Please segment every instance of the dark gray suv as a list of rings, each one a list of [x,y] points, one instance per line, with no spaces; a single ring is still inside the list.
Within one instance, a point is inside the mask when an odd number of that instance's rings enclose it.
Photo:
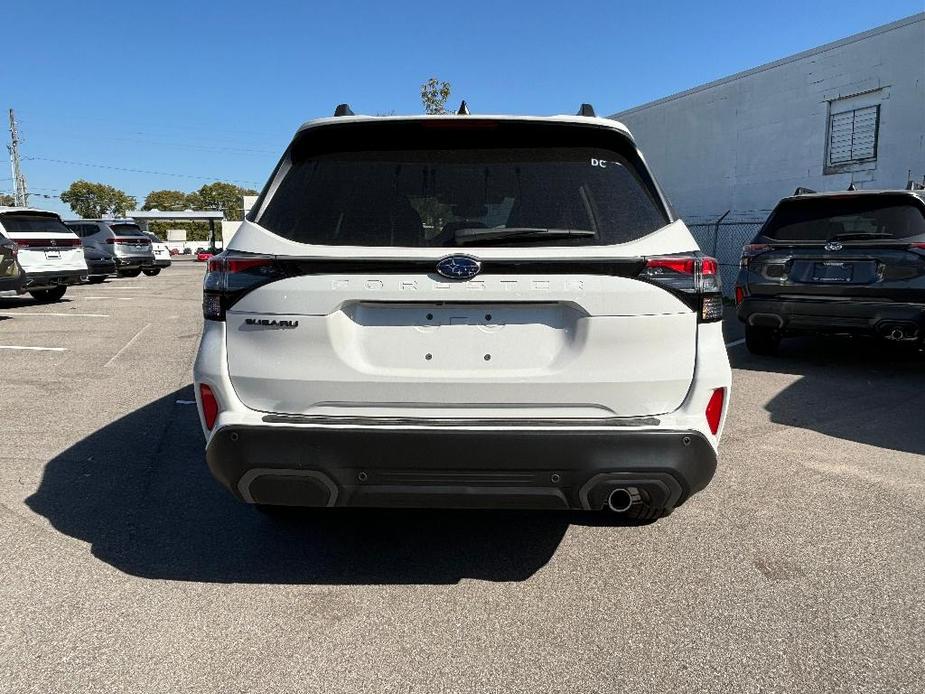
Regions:
[[[799,333],[864,334],[920,345],[925,327],[925,191],[896,190],[798,194],[780,201],[752,243],[744,247],[736,289],[738,316],[745,324],[747,348],[754,353],[767,354],[775,352],[782,337]]]

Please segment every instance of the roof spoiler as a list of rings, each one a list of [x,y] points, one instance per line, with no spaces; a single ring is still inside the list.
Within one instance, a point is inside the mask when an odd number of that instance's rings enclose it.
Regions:
[[[816,193],[818,191],[805,187],[800,186],[796,188],[792,196],[797,196]]]
[[[588,103],[582,103],[576,115],[584,117],[596,117],[595,111],[592,105]]]

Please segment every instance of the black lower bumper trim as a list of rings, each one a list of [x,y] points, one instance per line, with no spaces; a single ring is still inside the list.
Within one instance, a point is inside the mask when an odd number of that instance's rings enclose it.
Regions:
[[[128,269],[137,269],[149,266],[153,266],[154,262],[153,257],[116,257],[116,264],[119,270]]]
[[[802,300],[768,299],[757,297],[746,297],[737,309],[738,319],[749,325],[774,328],[784,331],[798,332],[850,333],[878,335],[886,333],[896,325],[925,329],[925,295],[922,303],[874,302],[863,300]]]
[[[88,275],[88,270],[82,269],[75,270],[61,270],[34,272],[27,272],[24,288],[28,290],[37,287],[44,287],[60,285],[75,285]]]
[[[252,503],[304,506],[339,506],[480,508],[603,509],[609,492],[621,485],[640,487],[650,506],[660,513],[676,506],[707,485],[715,472],[716,456],[711,444],[698,432],[678,431],[574,430],[563,429],[521,430],[514,428],[501,430],[433,429],[235,426],[221,429],[212,437],[207,450],[207,463],[214,476],[239,498]]]

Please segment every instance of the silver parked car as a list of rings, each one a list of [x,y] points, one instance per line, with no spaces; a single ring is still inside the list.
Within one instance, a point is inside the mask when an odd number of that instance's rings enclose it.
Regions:
[[[103,253],[113,256],[119,276],[130,277],[137,277],[144,268],[153,268],[155,264],[151,241],[131,218],[120,220],[70,220],[65,223],[81,238],[84,248],[93,248]]]

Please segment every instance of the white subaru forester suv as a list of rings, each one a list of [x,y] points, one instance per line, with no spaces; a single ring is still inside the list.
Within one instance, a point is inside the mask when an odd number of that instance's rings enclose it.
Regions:
[[[717,262],[703,255],[683,222],[675,218],[624,125],[595,117],[443,116],[359,117],[342,105],[339,116],[309,122],[299,129],[258,200],[224,252],[210,260],[204,283],[204,329],[193,375],[209,469],[239,499],[260,506],[345,506],[610,510],[637,521],[662,517],[708,484],[714,472],[732,378],[721,330],[722,305]]]

